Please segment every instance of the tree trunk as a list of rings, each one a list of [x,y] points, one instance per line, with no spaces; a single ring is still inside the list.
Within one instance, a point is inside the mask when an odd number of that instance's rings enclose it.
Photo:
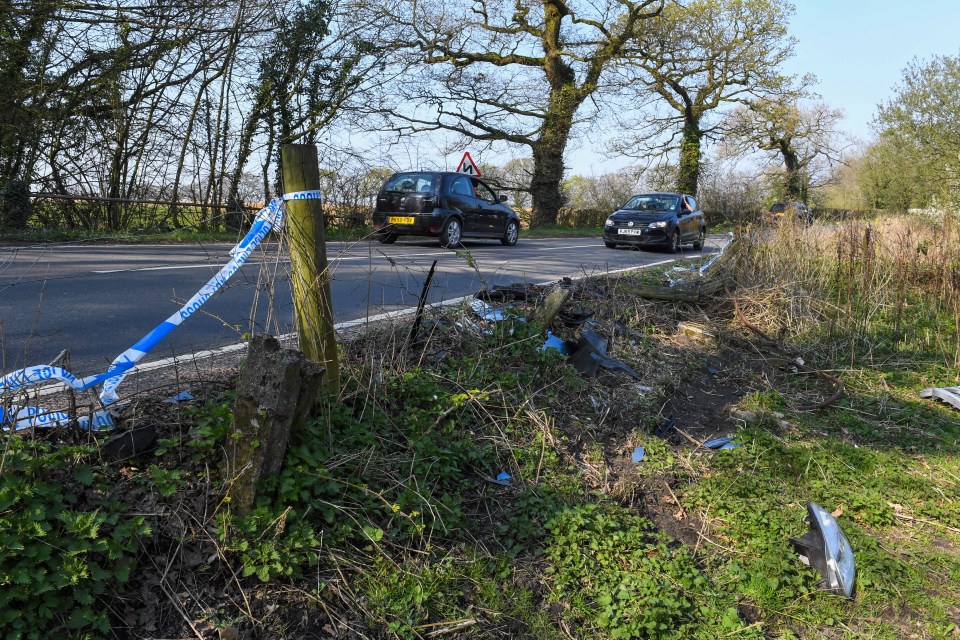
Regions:
[[[678,192],[686,194],[695,195],[697,191],[701,162],[701,147],[702,133],[699,128],[697,120],[687,120],[684,125],[682,141],[680,151],[676,188]]]
[[[564,168],[563,163],[563,149],[547,148],[538,145],[533,148],[533,155],[534,165],[530,188],[532,199],[532,211],[530,223],[531,227],[540,227],[546,225],[556,225],[559,211],[563,204],[564,198],[560,188],[563,177]]]
[[[547,73],[552,86],[550,102],[540,137],[532,146],[532,153],[534,164],[530,187],[532,203],[531,227],[556,224],[559,212],[564,203],[564,197],[560,188],[564,173],[564,154],[573,122],[573,117],[583,100],[578,97],[573,72],[566,68],[559,68]]]
[[[792,200],[803,200],[804,185],[798,161],[797,155],[793,149],[787,144],[780,144],[780,150],[784,160],[785,174],[785,188],[787,199]]]

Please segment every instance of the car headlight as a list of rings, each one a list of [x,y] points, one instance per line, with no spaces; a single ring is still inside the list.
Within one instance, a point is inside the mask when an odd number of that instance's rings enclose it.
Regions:
[[[829,591],[852,598],[856,574],[853,550],[835,518],[828,512],[817,504],[810,502],[808,506],[808,515],[806,519],[809,524],[809,529],[801,538],[790,538],[802,561],[818,571],[823,578],[818,585]]]
[[[613,218],[607,218],[605,222],[605,227],[609,227],[614,226],[614,222]]]
[[[664,228],[668,226],[668,222],[666,221],[660,221],[656,222],[653,222],[649,224],[649,228]]]

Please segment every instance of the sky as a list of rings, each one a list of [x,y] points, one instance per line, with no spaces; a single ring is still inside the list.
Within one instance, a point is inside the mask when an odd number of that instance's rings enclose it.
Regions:
[[[864,141],[869,140],[873,134],[870,124],[876,113],[878,105],[893,97],[904,68],[913,60],[927,61],[936,55],[957,56],[960,52],[960,0],[794,0],[796,11],[790,25],[790,32],[797,40],[796,55],[785,68],[792,73],[814,73],[821,81],[816,88],[826,103],[845,112],[843,127],[846,132]]]
[[[786,72],[797,74],[813,73],[821,81],[815,88],[829,107],[843,109],[845,116],[840,128],[848,135],[865,142],[873,137],[871,123],[877,111],[877,105],[893,97],[904,68],[914,59],[929,60],[935,55],[960,56],[960,0],[793,0],[796,10],[789,27],[790,34],[797,39],[794,56],[785,67]],[[565,161],[571,174],[598,175],[621,168],[630,162],[605,157],[585,147],[570,149]]]

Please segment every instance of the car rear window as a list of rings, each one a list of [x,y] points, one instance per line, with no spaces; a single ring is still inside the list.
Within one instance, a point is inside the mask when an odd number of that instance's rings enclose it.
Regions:
[[[678,207],[679,200],[678,196],[658,194],[640,194],[632,197],[622,208],[632,210],[669,211],[675,211]]]
[[[404,193],[427,192],[433,192],[435,175],[431,173],[421,173],[406,173],[396,174],[387,180],[382,190],[391,192]]]

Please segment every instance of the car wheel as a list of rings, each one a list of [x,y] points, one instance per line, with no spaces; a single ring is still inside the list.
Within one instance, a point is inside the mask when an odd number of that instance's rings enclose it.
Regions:
[[[519,234],[519,224],[515,221],[511,220],[507,224],[503,237],[501,239],[501,243],[506,246],[512,246],[517,243]]]
[[[670,253],[679,253],[681,246],[681,242],[679,229],[675,229],[672,234],[670,243],[669,248]]]
[[[395,243],[399,236],[394,233],[388,233],[379,236],[378,239],[381,244],[391,244]]]
[[[604,244],[607,248],[614,249],[618,246],[617,243],[604,240]]]
[[[460,244],[462,235],[462,228],[459,219],[451,217],[439,237],[441,246],[448,248],[455,248]]]
[[[693,244],[693,249],[698,250],[702,250],[705,242],[705,228],[701,228],[697,240]]]

